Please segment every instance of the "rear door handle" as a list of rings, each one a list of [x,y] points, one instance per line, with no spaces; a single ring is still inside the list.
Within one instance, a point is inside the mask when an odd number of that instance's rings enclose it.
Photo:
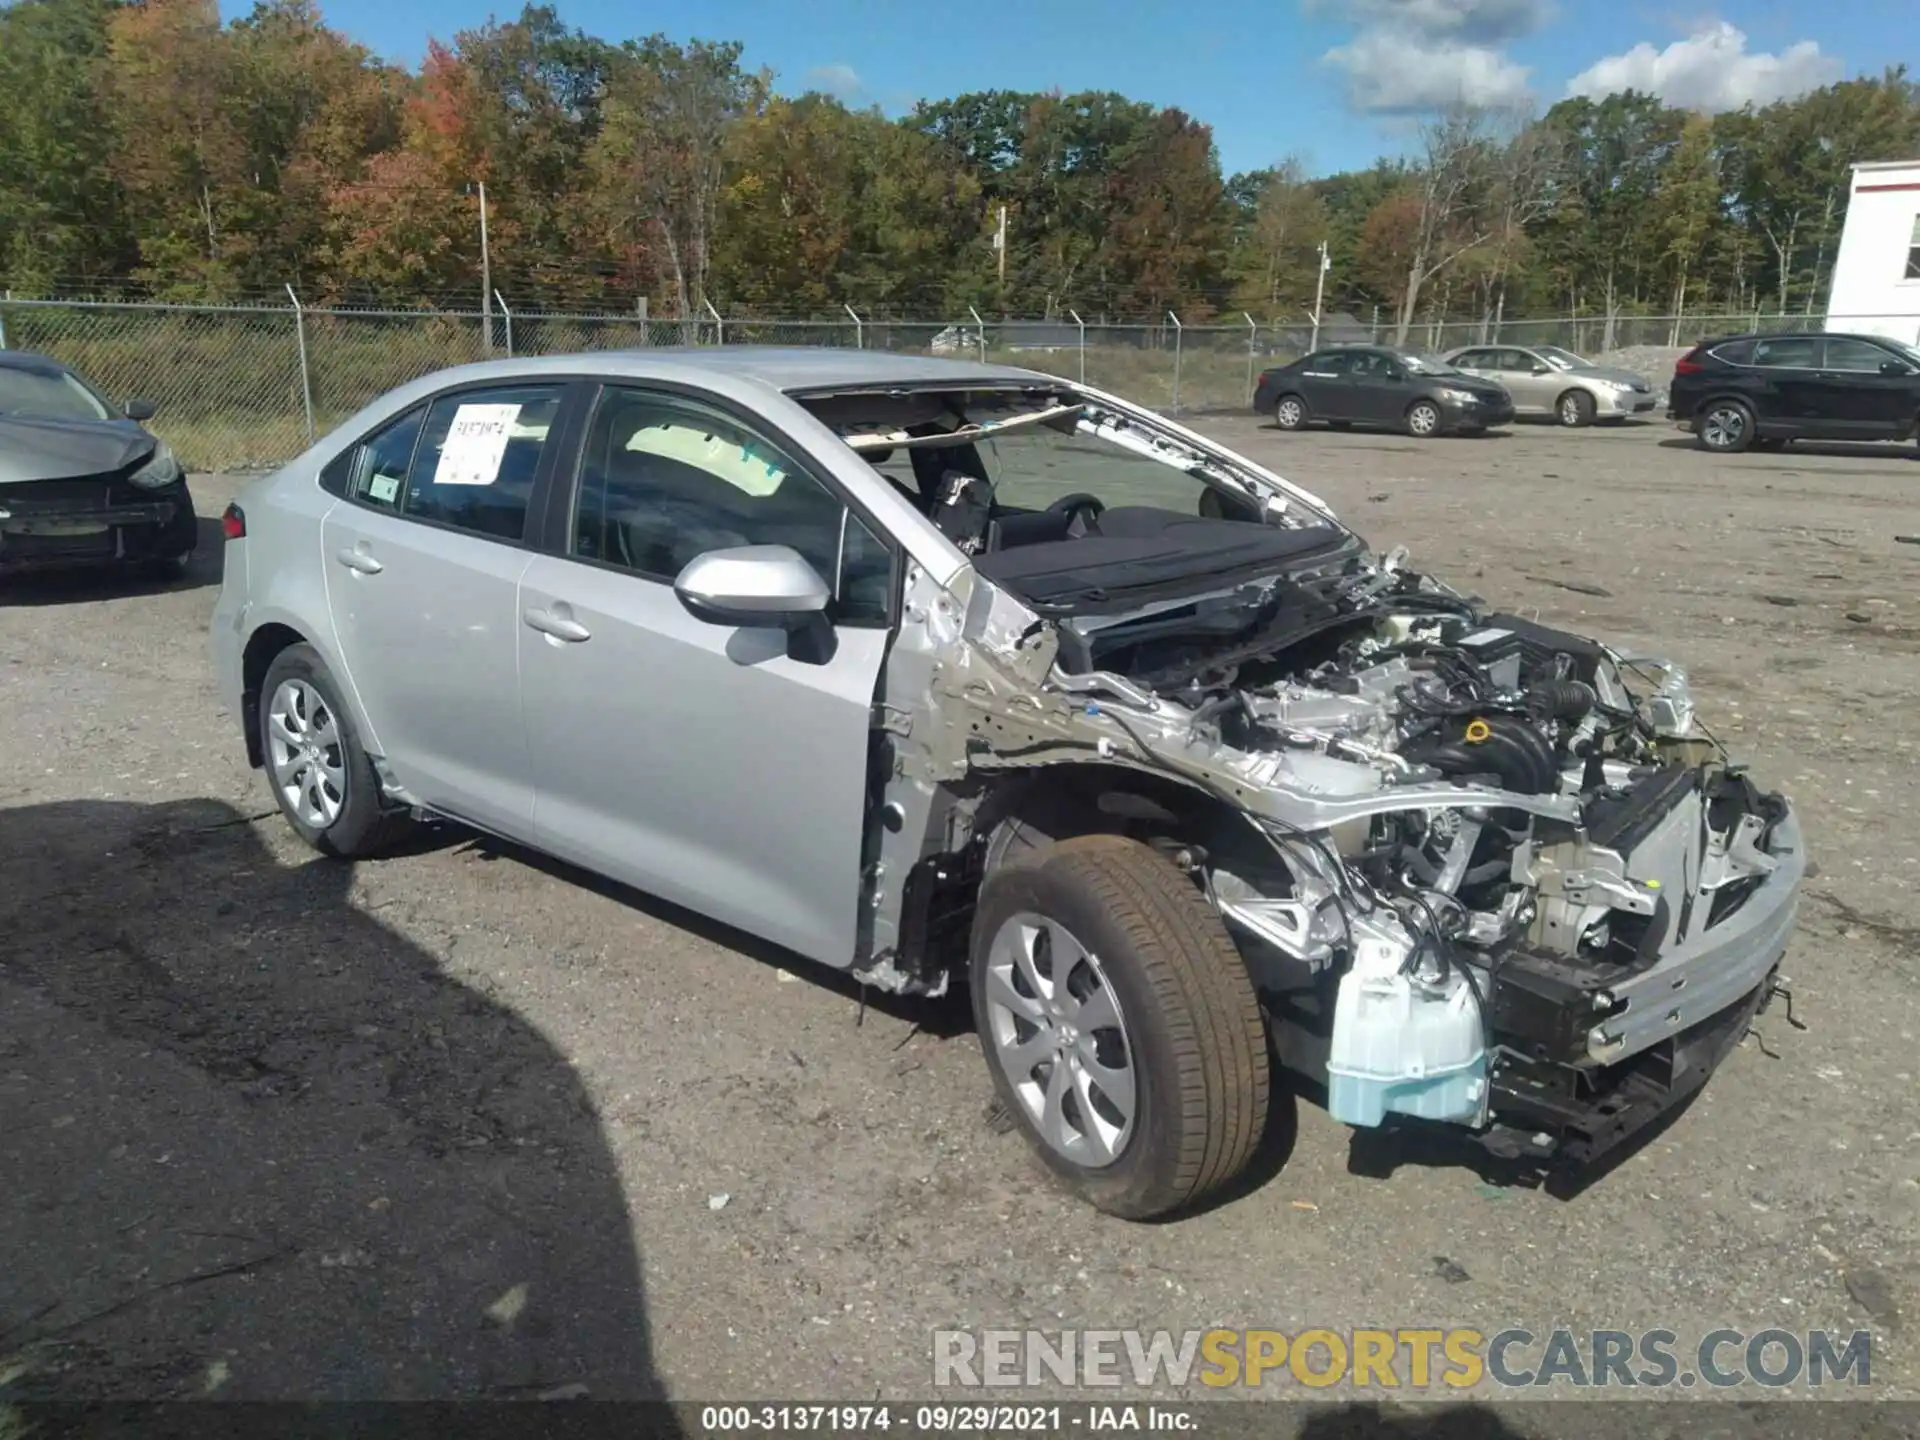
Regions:
[[[371,575],[381,573],[383,565],[370,554],[362,550],[348,548],[336,552],[336,559],[346,567],[359,573]]]
[[[554,638],[570,643],[583,642],[591,638],[591,630],[569,616],[558,615],[550,611],[535,607],[530,607],[523,612],[523,620],[530,627]]]

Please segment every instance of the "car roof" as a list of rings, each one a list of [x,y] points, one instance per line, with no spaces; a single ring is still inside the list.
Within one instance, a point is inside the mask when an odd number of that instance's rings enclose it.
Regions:
[[[1739,341],[1754,341],[1809,338],[1835,338],[1874,342],[1885,344],[1889,337],[1867,333],[1826,330],[1811,331],[1806,330],[1780,331],[1776,330],[1740,332],[1715,336],[1696,342],[1700,346],[1710,346]]]
[[[914,354],[827,347],[697,346],[594,351],[486,362],[440,371],[433,378],[442,384],[457,384],[469,378],[477,380],[549,374],[578,374],[584,368],[599,374],[645,379],[697,373],[745,380],[785,393],[933,385],[946,386],[1063,385],[1062,378],[1026,369]]]
[[[40,353],[0,348],[0,368],[28,370],[44,373],[63,374],[68,373],[68,368],[52,358]]]

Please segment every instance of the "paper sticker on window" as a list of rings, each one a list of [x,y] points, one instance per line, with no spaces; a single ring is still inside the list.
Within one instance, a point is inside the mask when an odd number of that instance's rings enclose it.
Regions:
[[[393,503],[399,491],[400,482],[398,477],[381,475],[377,475],[371,478],[368,489],[370,497],[378,503],[387,504]]]
[[[434,485],[493,485],[498,477],[504,452],[522,406],[511,404],[463,404],[458,407],[441,450],[433,481]]]

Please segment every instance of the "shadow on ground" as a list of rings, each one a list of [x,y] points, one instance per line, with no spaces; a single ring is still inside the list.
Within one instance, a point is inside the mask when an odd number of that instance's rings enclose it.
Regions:
[[[1312,1409],[1297,1431],[1297,1440],[1524,1440],[1533,1430],[1513,1427],[1495,1407],[1479,1403],[1439,1404],[1428,1406],[1389,1407],[1368,1403],[1352,1403]]]
[[[1795,456],[1820,456],[1832,458],[1875,459],[1889,461],[1908,461],[1920,459],[1920,452],[1910,443],[1823,441],[1795,441],[1783,448],[1769,448],[1759,444],[1736,454],[1758,460],[1788,461]],[[1659,440],[1659,448],[1705,452],[1690,435]],[[1733,459],[1733,455],[1718,455],[1719,459]]]
[[[0,1349],[0,1399],[375,1398],[657,1397],[641,1268],[615,1163],[586,1091],[562,1054],[507,1006],[445,975],[431,956],[349,902],[350,866],[327,861],[282,865],[237,811],[209,800],[157,806],[81,802],[0,810],[0,1164]]]

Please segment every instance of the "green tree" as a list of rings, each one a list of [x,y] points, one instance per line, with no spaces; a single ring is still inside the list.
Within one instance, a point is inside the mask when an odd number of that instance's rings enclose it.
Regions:
[[[682,45],[657,35],[625,45],[609,59],[602,127],[586,155],[596,214],[610,244],[645,247],[658,257],[677,316],[692,316],[706,303],[717,219],[727,176],[726,165],[732,128],[764,110],[771,76],[740,69],[740,44],[694,41]]]
[[[1661,246],[1661,256],[1672,274],[1672,309],[1677,343],[1680,316],[1685,313],[1689,281],[1696,277],[1720,219],[1723,191],[1718,168],[1711,121],[1698,115],[1688,117],[1672,154],[1662,172],[1648,212],[1649,224]]]
[[[1228,186],[1228,200],[1239,222],[1233,265],[1237,282],[1234,299],[1238,308],[1274,319],[1292,316],[1311,305],[1318,277],[1321,243],[1329,238],[1328,206],[1307,176],[1304,161],[1293,155],[1259,176],[1257,183],[1236,193],[1234,186]]]
[[[20,0],[0,10],[0,274],[11,288],[49,291],[59,286],[82,287],[122,277],[135,259],[121,191],[113,172],[112,130],[100,98],[113,0]]]

